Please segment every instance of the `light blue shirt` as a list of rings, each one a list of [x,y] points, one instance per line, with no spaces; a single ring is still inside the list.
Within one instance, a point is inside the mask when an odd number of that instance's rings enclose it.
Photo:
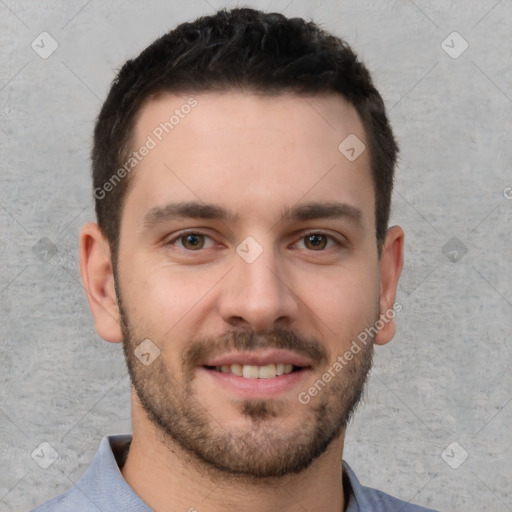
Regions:
[[[151,508],[141,500],[124,479],[118,464],[122,459],[127,446],[131,439],[131,435],[114,435],[104,437],[88,469],[72,488],[33,510],[32,512],[141,512],[152,512]],[[347,477],[346,484],[349,488],[349,498],[346,512],[436,512],[430,509],[411,504],[393,497],[381,491],[361,485],[349,465],[343,460],[344,478]]]

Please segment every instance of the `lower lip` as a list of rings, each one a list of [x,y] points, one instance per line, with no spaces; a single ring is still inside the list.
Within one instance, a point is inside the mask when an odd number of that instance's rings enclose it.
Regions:
[[[312,370],[304,369],[267,379],[254,379],[246,378],[229,373],[225,373],[201,367],[198,369],[200,375],[204,375],[228,391],[236,394],[245,398],[260,398],[278,395],[290,391],[299,386]]]

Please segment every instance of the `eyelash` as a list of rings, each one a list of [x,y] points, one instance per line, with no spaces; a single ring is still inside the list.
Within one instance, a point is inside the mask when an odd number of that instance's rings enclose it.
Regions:
[[[172,238],[165,242],[165,246],[172,246],[176,242],[187,236],[192,235],[196,235],[206,237],[213,241],[213,238],[208,235],[199,231],[192,230],[188,230],[180,233]],[[325,233],[321,231],[310,231],[302,233],[298,240],[303,241],[306,237],[314,235],[318,235],[323,236],[330,240],[334,242],[338,248],[346,246],[346,243],[343,243],[338,239],[332,235]],[[193,253],[195,252],[200,253],[205,249],[199,249],[195,251],[180,247],[179,248],[180,250],[189,253]],[[309,252],[325,252],[329,249],[333,249],[331,248],[322,249],[317,251],[309,250]]]

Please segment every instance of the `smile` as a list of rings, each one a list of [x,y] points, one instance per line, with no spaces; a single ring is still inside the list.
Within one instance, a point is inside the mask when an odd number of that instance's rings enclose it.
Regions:
[[[262,366],[243,364],[226,364],[219,366],[205,366],[205,368],[228,374],[236,375],[248,379],[269,379],[288,374],[301,369],[301,368],[288,363],[271,363]]]

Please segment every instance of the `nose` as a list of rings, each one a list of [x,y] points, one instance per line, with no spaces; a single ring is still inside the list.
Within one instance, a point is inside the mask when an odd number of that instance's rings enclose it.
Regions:
[[[289,327],[297,320],[299,309],[298,299],[293,290],[293,285],[285,268],[285,263],[272,250],[264,249],[262,253],[253,261],[244,258],[238,254],[234,255],[233,268],[222,282],[222,287],[217,305],[220,314],[225,322],[235,327],[252,327],[257,333],[277,326]]]

